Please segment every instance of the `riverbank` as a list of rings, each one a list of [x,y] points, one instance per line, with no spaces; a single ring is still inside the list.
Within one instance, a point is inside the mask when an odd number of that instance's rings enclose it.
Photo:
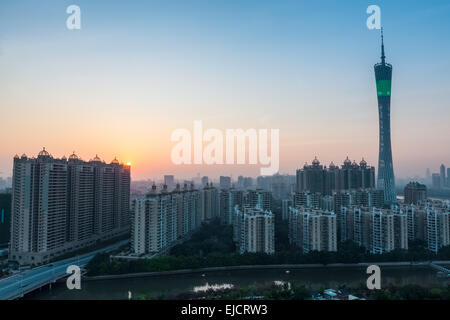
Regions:
[[[334,267],[327,265],[301,265],[294,269],[290,264],[278,265],[253,266],[254,269],[248,269],[249,266],[244,266],[237,270],[235,266],[227,271],[208,271],[197,269],[189,273],[180,273],[185,271],[181,270],[166,272],[156,272],[146,276],[140,273],[132,276],[119,275],[119,278],[107,277],[103,280],[98,278],[92,281],[82,280],[81,284],[82,290],[68,290],[65,281],[55,283],[51,289],[47,287],[28,296],[27,299],[50,300],[127,300],[130,291],[134,300],[145,296],[151,299],[170,299],[184,293],[201,291],[211,287],[255,288],[281,282],[302,285],[317,293],[330,288],[336,289],[365,287],[368,276],[364,264],[339,264]],[[411,264],[407,262],[400,265],[397,263],[381,266],[381,284],[383,289],[392,286],[417,285],[426,288],[450,285],[450,278],[442,278],[438,276],[436,271],[426,264]]]
[[[191,269],[183,269],[167,271],[130,273],[111,275],[88,276],[84,276],[83,280],[87,281],[106,280],[120,279],[149,277],[173,275],[182,275],[198,273],[215,272],[242,270],[263,270],[268,269],[272,270],[283,269],[287,271],[294,269],[306,269],[329,268],[366,268],[367,266],[375,264],[381,267],[429,267],[430,262],[431,263],[442,265],[450,265],[450,260],[446,260],[442,261],[433,261],[411,262],[376,262],[352,263],[348,264],[344,263],[320,264],[289,264],[267,265],[248,265],[219,267],[211,267]]]

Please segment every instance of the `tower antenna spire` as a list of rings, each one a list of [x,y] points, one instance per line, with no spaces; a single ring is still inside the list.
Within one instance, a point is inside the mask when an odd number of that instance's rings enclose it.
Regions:
[[[385,64],[385,60],[386,56],[385,58],[384,42],[383,27],[381,29],[381,60],[382,64]]]

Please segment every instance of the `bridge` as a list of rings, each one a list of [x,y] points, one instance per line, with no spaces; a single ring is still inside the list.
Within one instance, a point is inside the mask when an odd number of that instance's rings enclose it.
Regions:
[[[113,245],[78,256],[62,260],[24,271],[14,275],[0,280],[0,300],[11,300],[23,297],[26,294],[46,285],[50,285],[58,280],[67,276],[66,270],[69,265],[76,265],[81,268],[85,266],[93,259],[96,254],[114,250],[128,243],[128,240],[124,240]]]
[[[430,265],[430,267],[442,273],[448,277],[450,277],[450,269],[447,268],[439,265],[435,263],[432,262],[428,265]]]

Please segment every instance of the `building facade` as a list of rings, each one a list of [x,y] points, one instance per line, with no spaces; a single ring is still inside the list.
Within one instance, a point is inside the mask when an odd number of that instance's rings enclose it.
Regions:
[[[235,210],[235,217],[233,226],[234,232],[237,236],[237,246],[240,253],[242,254],[246,252],[272,254],[275,252],[274,233],[274,218],[272,212],[268,210],[265,211],[259,208],[244,207],[242,211],[236,205]]]
[[[152,187],[152,191],[146,196],[133,199],[133,209],[131,223],[131,245],[132,253],[138,256],[146,254],[157,254],[166,251],[179,241],[184,239],[199,227],[204,220],[203,205],[200,191],[194,188],[192,184],[189,187],[186,183],[182,189],[178,184],[172,192],[169,192],[166,186],[158,193],[155,186]]]
[[[304,207],[290,207],[289,212],[289,239],[290,243],[302,249],[303,253],[307,253],[311,251],[320,251],[337,252],[337,220],[336,216],[333,212],[321,210],[314,210]]]
[[[220,197],[219,190],[214,187],[212,183],[207,183],[205,187],[201,190],[200,195],[202,203],[203,209],[203,215],[202,219],[208,221],[215,219],[220,217]]]
[[[363,247],[372,254],[380,254],[391,251],[395,249],[408,249],[408,216],[402,211],[398,211],[364,207],[358,206],[351,206],[343,208],[339,226],[340,241],[346,241],[350,240]]]
[[[231,178],[232,177],[226,176],[220,176],[219,185],[221,190],[222,189],[230,189],[232,187]]]
[[[407,204],[417,204],[426,200],[427,198],[427,187],[424,185],[417,182],[410,182],[405,186],[404,191],[404,203]]]
[[[339,167],[331,163],[329,167],[322,166],[316,156],[311,165],[305,164],[302,169],[297,170],[296,175],[296,192],[302,192],[319,193],[325,195],[331,195],[335,192],[362,189],[375,189],[375,168],[368,165],[364,158],[358,165],[355,161],[351,162],[347,157],[342,166]]]

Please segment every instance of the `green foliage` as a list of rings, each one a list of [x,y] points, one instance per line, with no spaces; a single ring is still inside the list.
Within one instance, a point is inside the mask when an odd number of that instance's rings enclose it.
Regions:
[[[178,256],[195,256],[193,255],[206,256],[211,254],[224,253],[230,253],[235,252],[236,248],[232,238],[232,226],[226,225],[222,225],[219,220],[215,220],[207,224],[203,224],[198,231],[195,232],[189,240],[181,244],[174,246],[171,250],[171,255]]]

